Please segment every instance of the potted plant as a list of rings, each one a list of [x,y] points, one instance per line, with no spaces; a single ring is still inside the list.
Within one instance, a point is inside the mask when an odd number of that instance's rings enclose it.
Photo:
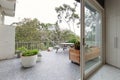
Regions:
[[[37,49],[31,50],[23,49],[21,58],[21,62],[24,68],[25,67],[31,67],[35,65],[36,64],[38,51]]]
[[[85,57],[84,57],[86,62],[87,61],[97,58],[98,56],[99,58],[100,53],[100,49],[96,46],[90,46],[90,48],[87,44],[85,47],[85,53],[84,51]],[[80,64],[80,43],[79,41],[75,42],[74,47],[75,48],[71,48],[69,51],[69,59],[73,62],[79,64]]]
[[[77,41],[74,43],[74,47],[69,49],[69,58],[71,61],[79,64],[80,62],[80,56],[79,58],[80,54],[80,43],[81,42]]]
[[[80,42],[78,41],[77,40],[74,44],[74,48],[77,50],[80,50]]]

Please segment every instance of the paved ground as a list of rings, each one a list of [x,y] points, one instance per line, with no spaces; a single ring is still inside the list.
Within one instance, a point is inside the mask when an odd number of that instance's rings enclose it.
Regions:
[[[20,59],[15,59],[0,61],[0,80],[78,80],[80,77],[80,72],[79,65],[74,64],[70,62],[68,54],[68,51],[63,52],[59,51],[60,52],[56,53],[53,51],[51,52],[42,52],[42,57],[41,61],[37,63],[34,67],[25,69],[26,68],[22,68],[20,61]]]
[[[106,65],[102,66],[93,76],[92,75],[90,79],[87,80],[120,80],[120,69],[109,65]]]

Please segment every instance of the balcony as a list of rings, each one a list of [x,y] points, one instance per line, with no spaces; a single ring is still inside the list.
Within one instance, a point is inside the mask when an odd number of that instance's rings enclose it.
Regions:
[[[4,60],[0,62],[0,80],[76,80],[80,78],[80,72],[79,65],[73,64],[69,59],[68,53],[68,49],[67,48],[64,52],[61,48],[58,52],[59,53],[55,53],[55,50],[49,52],[47,51],[41,51],[42,57],[40,62],[37,62],[37,64],[31,68],[23,68],[21,64],[21,60],[18,58],[8,60]]]

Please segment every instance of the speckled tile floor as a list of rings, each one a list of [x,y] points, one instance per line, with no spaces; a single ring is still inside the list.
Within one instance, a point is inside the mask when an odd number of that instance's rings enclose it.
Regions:
[[[60,51],[57,53],[55,53],[55,51],[50,52],[42,51],[44,52],[40,52],[42,53],[42,57],[41,61],[37,63],[34,67],[30,68],[26,68],[26,69],[21,66],[21,62],[19,58],[7,60],[0,61],[0,80],[78,80],[80,77],[80,72],[79,65],[73,64],[69,59],[68,51],[62,52],[64,51]],[[120,69],[118,69],[114,67],[108,65],[104,65],[101,69],[94,74],[89,80],[120,80]]]
[[[105,65],[99,69],[93,76],[92,75],[90,79],[87,80],[120,80],[120,69],[114,67],[109,65]]]
[[[51,51],[53,52],[40,52],[42,53],[42,57],[41,61],[37,63],[34,67],[25,69],[21,67],[20,59],[13,59],[0,61],[0,80],[78,80],[80,77],[80,72],[79,65],[74,64],[69,60],[68,51],[55,53],[55,51]]]

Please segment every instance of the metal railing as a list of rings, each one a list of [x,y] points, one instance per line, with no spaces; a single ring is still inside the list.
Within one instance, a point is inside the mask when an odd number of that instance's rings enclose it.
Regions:
[[[47,47],[53,47],[63,41],[34,41],[28,42],[24,42],[18,41],[20,42],[15,42],[15,48],[16,50],[21,47],[24,47],[30,50],[34,49],[45,50],[49,48]]]

